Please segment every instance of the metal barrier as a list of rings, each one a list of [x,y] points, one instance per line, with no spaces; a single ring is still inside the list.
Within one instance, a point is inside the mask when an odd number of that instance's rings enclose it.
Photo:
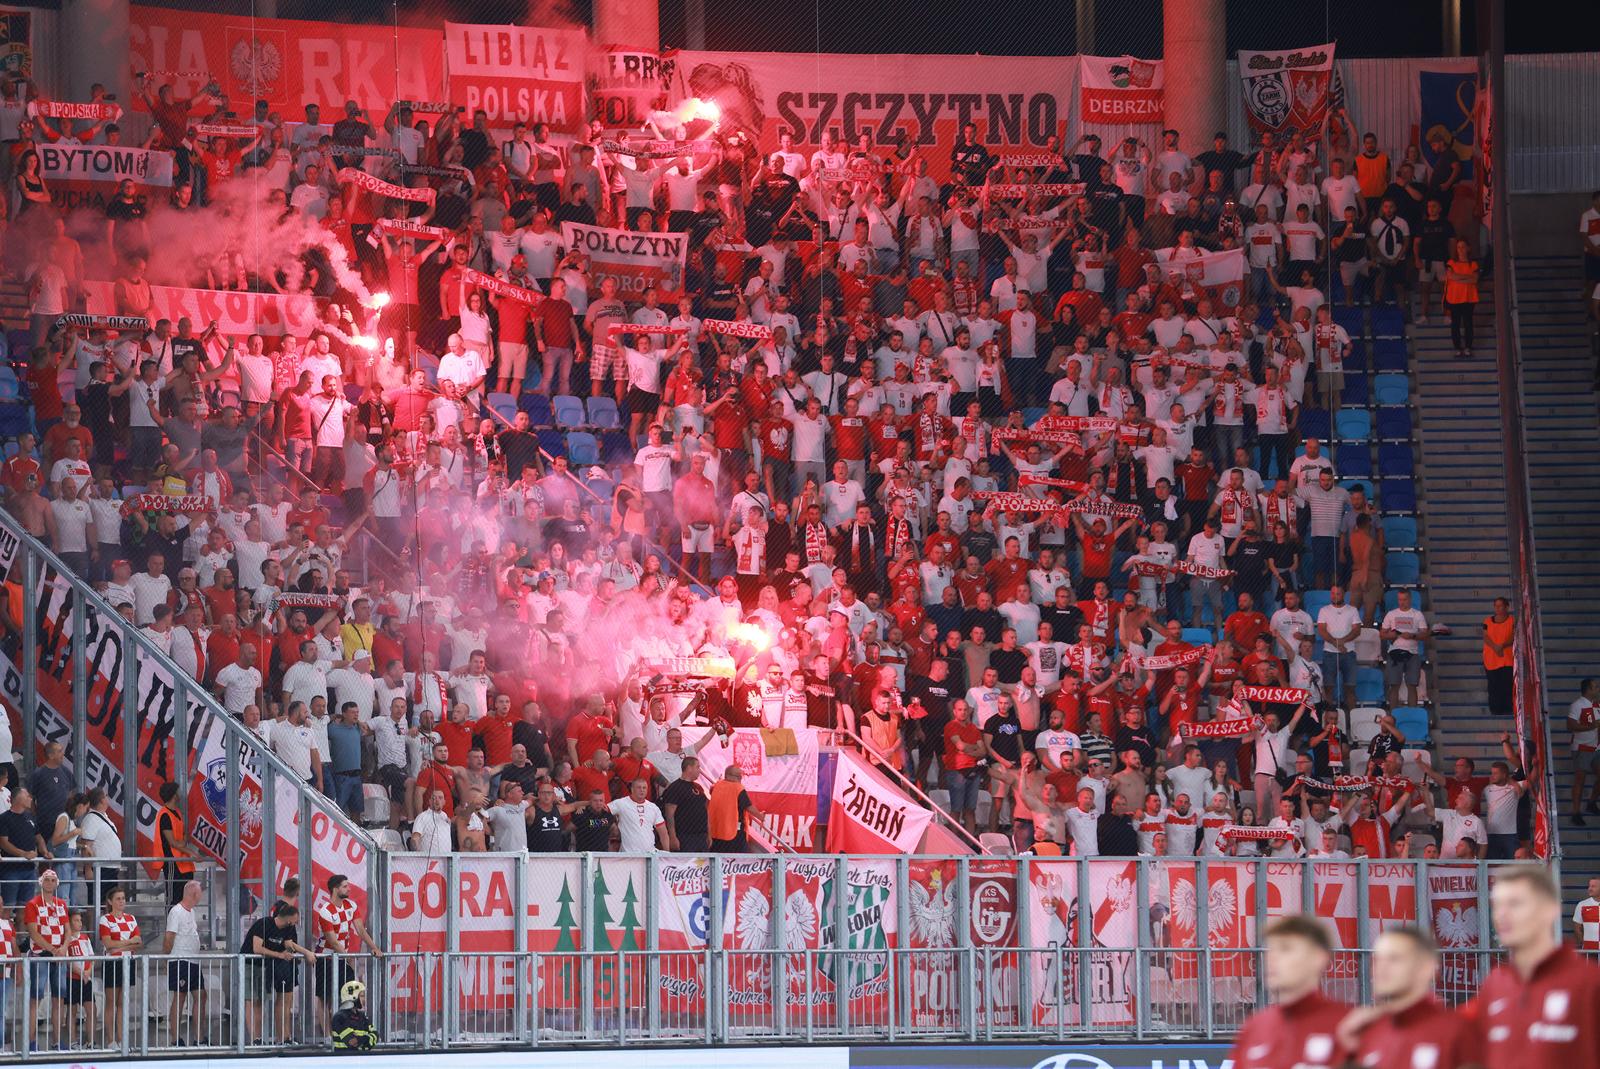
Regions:
[[[656,1043],[1054,1041],[1096,1039],[1224,1039],[1266,1001],[1260,949],[1228,946],[1181,952],[1158,948],[1057,948],[895,950],[871,964],[888,964],[886,985],[848,997],[827,978],[847,975],[867,956],[855,951],[663,951],[539,953],[447,953],[284,961],[252,955],[222,955],[0,959],[0,1049],[0,1058],[42,1058],[62,1053],[143,1056],[177,1052],[243,1052],[259,1047],[305,1050],[331,1048],[331,1020],[344,979],[361,979],[378,1047],[431,1049],[497,1046],[635,1046]],[[1367,950],[1339,953],[1324,988],[1331,996],[1355,1002],[1369,998]],[[1435,993],[1450,1006],[1473,995],[1448,974],[1465,967],[1483,976],[1498,956],[1488,951],[1450,954]],[[486,968],[514,978],[517,995],[486,1002],[440,996]],[[787,996],[760,1007],[725,998],[741,972],[763,970]],[[1126,999],[1110,1005],[1091,998],[1109,970],[1126,964],[1139,980]],[[693,1010],[682,1004],[690,974],[710,980]],[[429,988],[420,992],[393,976],[429,976]],[[555,981],[565,974],[581,981],[570,989]]]

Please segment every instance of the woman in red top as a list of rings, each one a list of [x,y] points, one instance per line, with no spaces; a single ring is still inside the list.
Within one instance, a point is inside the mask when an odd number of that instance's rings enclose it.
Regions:
[[[143,947],[138,918],[126,910],[126,892],[119,887],[113,887],[106,896],[106,911],[97,924],[97,932],[103,953],[114,958],[130,957]],[[125,963],[119,960],[102,962],[101,975],[105,999],[106,1044],[113,1046],[120,1045],[123,1020],[122,1005],[125,980],[135,974],[130,968],[128,977],[124,973]]]

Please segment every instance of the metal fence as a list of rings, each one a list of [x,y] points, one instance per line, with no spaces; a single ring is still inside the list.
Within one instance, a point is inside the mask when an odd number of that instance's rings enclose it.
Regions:
[[[813,978],[848,972],[862,952],[806,950],[576,953],[438,953],[286,962],[249,955],[223,955],[0,959],[0,1058],[47,1058],[65,1053],[134,1056],[202,1052],[247,1052],[253,1048],[330,1049],[330,1025],[342,980],[355,977],[367,984],[367,1007],[378,1046],[422,1050],[511,1045],[635,1046],[655,1043],[1020,1041],[1098,1039],[1214,1039],[1229,1036],[1266,998],[1259,950],[1249,947],[1090,949],[1056,947],[1039,949],[896,949],[870,964],[887,966],[887,982],[879,993],[852,997]],[[1459,982],[1465,972],[1481,977],[1495,962],[1493,952],[1447,953],[1437,994],[1448,1004],[1460,1004],[1474,993]],[[1368,997],[1367,951],[1342,951],[1325,986],[1331,996],[1354,1001]],[[437,996],[489,968],[514,979],[513,993],[488,1005]],[[735,973],[756,969],[769,973],[786,998],[752,1009],[729,998]],[[1115,1012],[1092,999],[1108,970],[1130,965],[1136,978],[1132,997]],[[394,978],[416,970],[438,982],[420,994]],[[702,999],[680,997],[702,976],[710,981]],[[570,991],[551,981],[562,972],[580,980]]]

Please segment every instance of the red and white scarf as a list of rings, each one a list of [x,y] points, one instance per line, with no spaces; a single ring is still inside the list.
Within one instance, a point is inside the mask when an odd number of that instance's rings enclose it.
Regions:
[[[1266,703],[1299,704],[1306,702],[1309,698],[1309,691],[1300,688],[1247,685],[1242,688],[1242,696],[1244,700]]]
[[[379,195],[402,200],[433,205],[436,198],[436,191],[428,187],[414,188],[396,185],[385,181],[358,169],[352,168],[343,168],[337,172],[336,179],[342,184],[353,184]]]
[[[1264,726],[1264,721],[1259,717],[1250,717],[1225,720],[1214,720],[1209,722],[1180,724],[1179,733],[1185,737],[1196,738],[1237,738],[1242,737]]]

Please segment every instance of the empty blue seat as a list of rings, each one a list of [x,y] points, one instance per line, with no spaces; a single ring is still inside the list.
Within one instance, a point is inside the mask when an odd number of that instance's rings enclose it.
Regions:
[[[1315,620],[1321,608],[1330,604],[1331,600],[1330,592],[1326,590],[1310,589],[1302,592],[1302,600],[1305,611]]]
[[[531,424],[535,427],[546,427],[553,424],[553,412],[549,397],[539,393],[525,393],[519,399],[518,404],[521,410],[529,414]]]
[[[1378,409],[1376,425],[1379,441],[1409,441],[1412,436],[1412,421],[1409,409],[1402,407],[1387,407]]]
[[[574,430],[567,433],[565,443],[570,466],[575,467],[586,465],[597,465],[600,461],[600,449],[598,439],[590,432]]]
[[[541,451],[550,457],[566,455],[566,441],[565,436],[561,431],[551,428],[539,428],[536,433]]]
[[[496,414],[496,424],[502,427],[509,426],[514,423],[515,418],[518,413],[515,405],[503,404],[497,405],[491,404],[490,408]]]
[[[1335,421],[1338,439],[1342,442],[1365,442],[1371,437],[1372,423],[1370,413],[1363,409],[1342,409],[1336,414]]]
[[[1330,435],[1331,424],[1329,412],[1322,408],[1308,408],[1301,411],[1299,422],[1299,437],[1304,438],[1316,438],[1320,440],[1327,440]]]
[[[1379,522],[1384,532],[1386,544],[1391,549],[1409,549],[1418,546],[1418,534],[1417,523],[1414,517],[1406,516],[1382,516]]]
[[[0,405],[0,437],[14,438],[22,433],[34,431],[32,411],[28,406],[12,403]]]
[[[14,328],[6,332],[8,351],[12,359],[23,360],[31,350],[32,334],[26,329]]]
[[[1185,627],[1182,631],[1182,640],[1186,643],[1196,646],[1208,646],[1214,641],[1212,631],[1205,628]]]
[[[1412,476],[1415,471],[1413,451],[1409,443],[1380,443],[1378,450],[1378,466],[1381,477]]]
[[[1404,319],[1402,311],[1397,305],[1379,305],[1372,308],[1372,327],[1374,336],[1378,338],[1402,338],[1404,334]]]
[[[1356,671],[1354,690],[1357,702],[1361,705],[1369,705],[1380,704],[1384,697],[1384,685],[1381,669],[1361,665]]]
[[[626,432],[620,429],[604,429],[600,431],[601,462],[609,468],[632,462],[637,452],[629,442]]]
[[[1340,400],[1343,406],[1365,407],[1369,402],[1371,393],[1370,379],[1365,373],[1346,373]]]
[[[553,411],[556,426],[568,429],[580,428],[586,425],[586,416],[582,400],[572,395],[558,395],[553,400]]]
[[[1374,367],[1378,372],[1395,371],[1406,371],[1408,364],[1408,355],[1406,343],[1403,338],[1379,338],[1373,344]]]
[[[621,419],[617,404],[613,398],[599,395],[588,398],[587,407],[589,423],[595,427],[605,429],[621,427]]]
[[[1406,375],[1394,373],[1377,374],[1374,383],[1374,395],[1379,406],[1403,406],[1409,403],[1409,381]]]
[[[1414,586],[1420,582],[1420,559],[1415,552],[1405,551],[1396,551],[1387,553],[1385,561],[1385,579],[1391,586]]]
[[[1343,362],[1344,371],[1370,371],[1367,346],[1365,341],[1352,338],[1351,349]]]
[[[1352,339],[1365,336],[1363,311],[1360,307],[1341,306],[1333,309],[1332,316],[1334,322],[1338,325],[1343,327]]]
[[[489,392],[486,397],[486,404],[492,410],[498,411],[503,406],[515,409],[517,403],[516,399],[512,394],[503,392]]]
[[[1352,444],[1342,444],[1337,447],[1335,455],[1335,468],[1341,478],[1370,478],[1373,471],[1370,450],[1367,444],[1363,442]]]
[[[1406,740],[1408,745],[1431,742],[1428,709],[1418,706],[1397,706],[1391,710],[1398,731]]]
[[[1385,513],[1415,513],[1417,509],[1417,501],[1414,481],[1409,478],[1393,478],[1382,480],[1379,484],[1379,499],[1380,509]]]

